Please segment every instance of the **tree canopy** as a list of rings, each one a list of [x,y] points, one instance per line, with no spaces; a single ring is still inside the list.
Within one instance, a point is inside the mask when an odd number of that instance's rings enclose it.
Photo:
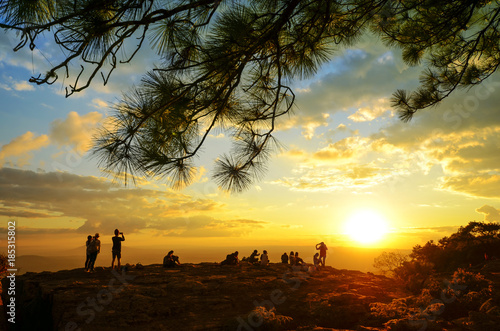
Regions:
[[[440,271],[453,269],[459,267],[465,267],[478,264],[489,259],[499,259],[498,253],[500,248],[500,224],[495,222],[491,223],[473,221],[464,227],[460,227],[457,232],[449,236],[444,237],[436,243],[432,240],[428,242],[423,246],[417,244],[413,249],[410,257],[414,261],[422,263],[430,263],[436,270]]]
[[[500,7],[497,2],[466,0],[457,1],[443,0],[344,0],[331,1],[311,0],[169,0],[0,0],[0,28],[18,31],[19,43],[14,50],[29,47],[32,51],[48,34],[63,51],[65,57],[48,71],[30,79],[34,84],[52,84],[63,76],[67,79],[66,96],[86,89],[100,75],[105,85],[115,69],[130,61],[145,43],[151,44],[157,52],[159,63],[155,69],[145,73],[141,84],[126,92],[116,105],[110,126],[105,126],[95,141],[94,153],[104,168],[121,174],[163,175],[172,179],[172,185],[179,187],[190,183],[194,173],[193,157],[198,153],[211,132],[222,127],[231,132],[235,147],[230,153],[217,158],[213,177],[224,190],[242,191],[265,172],[267,159],[280,145],[273,136],[277,120],[290,113],[295,101],[294,91],[289,87],[291,80],[313,75],[322,64],[330,60],[339,47],[353,44],[366,32],[376,33],[387,45],[401,48],[404,60],[410,65],[424,64],[420,87],[414,92],[395,90],[392,101],[402,120],[407,121],[419,110],[435,105],[459,88],[466,88],[480,83],[496,71],[500,63],[499,40]],[[136,45],[132,51],[124,52],[130,39]],[[69,68],[76,64],[81,70],[73,75]]]

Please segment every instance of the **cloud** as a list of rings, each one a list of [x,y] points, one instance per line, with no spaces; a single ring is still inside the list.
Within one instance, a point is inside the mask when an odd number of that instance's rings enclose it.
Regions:
[[[481,214],[484,214],[484,221],[487,222],[500,222],[500,210],[488,205],[484,205],[481,207],[476,209],[476,213],[477,212]]]
[[[12,89],[11,87],[6,84],[0,83],[0,88],[3,89],[7,91],[11,91]]]
[[[14,89],[17,91],[34,91],[35,89],[35,87],[31,84],[30,83],[25,81],[20,81],[22,82],[13,82]]]
[[[11,140],[10,142],[2,146],[0,150],[0,167],[4,164],[6,160],[13,157],[17,157],[19,165],[21,166],[31,158],[30,152],[40,149],[49,145],[49,137],[46,135],[41,135],[37,136],[32,132],[29,131],[24,134]]]
[[[392,117],[394,116],[394,110],[390,107],[388,98],[383,98],[376,101],[374,101],[372,105],[367,106],[359,108],[356,112],[347,118],[355,122],[362,122],[371,121],[375,119],[380,117],[386,113],[389,113],[389,116]]]
[[[21,167],[27,163],[32,157],[32,152],[48,146],[53,143],[59,147],[65,146],[76,149],[81,157],[91,146],[91,141],[98,124],[103,118],[102,114],[96,112],[92,112],[84,115],[80,115],[75,112],[70,112],[65,120],[57,119],[52,122],[49,134],[35,135],[33,132],[29,131],[13,139],[8,143],[2,146],[0,150],[0,167],[7,161],[12,161],[12,157],[17,159],[17,166]]]
[[[94,98],[92,101],[91,105],[95,108],[102,109],[107,109],[111,106],[110,105],[109,103],[98,98]]]
[[[489,122],[478,121],[472,116],[458,128],[453,130],[447,126],[443,126],[439,118],[440,113],[434,112],[423,113],[416,123],[404,129],[400,128],[396,125],[381,133],[385,138],[386,143],[406,151],[410,155],[419,155],[422,161],[426,162],[430,165],[439,165],[443,171],[443,175],[436,184],[437,188],[474,197],[500,198],[500,146],[497,142],[500,134],[500,121],[493,118],[492,113],[497,113],[496,108],[485,107],[477,117],[484,117],[489,118]]]
[[[472,196],[477,197],[496,198],[500,198],[500,192],[498,191],[500,186],[500,175],[480,174],[475,174],[467,175],[448,176],[444,177],[441,186],[442,189],[448,190],[459,193],[463,193]]]
[[[393,112],[388,104],[388,100],[397,89],[413,88],[417,86],[421,68],[417,67],[410,68],[402,64],[400,52],[396,50],[389,50],[379,42],[377,38],[369,38],[349,49],[344,50],[331,61],[322,67],[315,79],[306,83],[298,83],[295,87],[297,108],[294,117],[279,126],[282,130],[299,125],[305,129],[306,137],[310,137],[316,128],[329,124],[323,114],[333,115],[337,113],[355,111],[350,117],[353,122],[371,121],[382,116],[393,116]]]
[[[359,137],[349,137],[340,140],[325,147],[317,151],[312,154],[313,158],[320,160],[335,160],[348,159],[353,158],[361,153],[366,153],[369,149],[370,145],[370,141],[368,139]]]
[[[129,233],[146,230],[159,235],[216,237],[217,236],[239,236],[265,226],[266,222],[247,219],[233,219],[225,220],[213,218],[213,213],[224,211],[224,205],[211,199],[194,197],[170,190],[159,190],[139,188],[127,188],[119,187],[102,178],[54,172],[43,173],[7,168],[0,168],[0,215],[12,217],[44,220],[48,218],[64,220],[78,220],[83,224],[76,231],[80,233],[112,233],[115,228],[120,228]]]
[[[324,147],[312,152],[296,149],[284,154],[285,157],[300,158],[291,176],[283,177],[271,183],[288,187],[295,191],[336,191],[347,190],[356,192],[362,190],[369,194],[373,186],[389,182],[409,174],[409,169],[416,171],[421,171],[427,168],[427,162],[422,162],[422,156],[417,153],[408,153],[403,149],[388,143],[385,139],[372,136],[368,137],[353,136],[341,139]]]
[[[271,183],[288,187],[293,191],[301,191],[316,192],[323,191],[362,190],[382,183],[386,181],[394,175],[394,170],[390,168],[385,168],[379,167],[373,164],[365,164],[359,165],[355,163],[350,163],[342,166],[332,167],[329,166],[308,168],[304,167],[297,171],[297,177],[284,177]]]
[[[244,219],[240,219],[220,220],[207,215],[197,215],[193,216],[178,218],[171,218],[168,223],[164,222],[155,223],[150,225],[156,235],[169,236],[207,237],[238,237],[249,233],[256,229],[263,229],[269,222]]]
[[[72,146],[81,151],[87,151],[91,146],[92,137],[97,126],[103,117],[101,113],[97,112],[91,112],[82,116],[73,111],[70,112],[65,120],[56,119],[51,123],[50,136],[52,142],[60,146]]]
[[[421,227],[401,228],[397,230],[390,235],[393,237],[398,237],[406,242],[410,241],[413,242],[418,241],[423,243],[427,242],[431,240],[437,241],[446,236],[450,236],[452,234],[457,232],[461,225],[457,225],[455,226],[447,226],[425,227]]]

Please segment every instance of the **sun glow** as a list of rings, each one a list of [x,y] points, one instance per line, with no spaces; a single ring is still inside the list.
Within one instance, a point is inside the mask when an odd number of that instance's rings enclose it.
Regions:
[[[364,210],[355,212],[346,222],[344,230],[346,235],[347,235],[353,240],[363,245],[367,245],[375,243],[381,240],[388,232],[388,226],[386,221],[376,212],[369,210]]]

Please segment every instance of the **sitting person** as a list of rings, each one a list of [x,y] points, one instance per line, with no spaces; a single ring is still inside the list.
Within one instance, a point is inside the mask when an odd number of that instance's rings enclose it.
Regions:
[[[289,261],[290,265],[293,265],[291,266],[295,265],[295,258],[294,253],[295,252],[291,251],[289,257]]]
[[[169,268],[174,267],[177,265],[181,265],[179,261],[179,260],[178,256],[173,255],[173,250],[172,250],[164,257],[163,262],[163,267],[167,267]]]
[[[261,256],[261,265],[266,266],[269,264],[269,260],[268,255],[266,250],[264,250],[262,255]]]
[[[286,252],[281,256],[281,260],[283,264],[288,264],[288,259],[289,259],[287,254]]]
[[[299,253],[297,252],[295,252],[294,261],[294,265],[299,266],[305,265],[305,263],[302,258],[299,257]]]
[[[257,257],[261,254],[256,250],[255,249],[248,259],[248,262],[251,263],[256,263],[258,262],[258,258]]]
[[[316,253],[313,257],[314,268],[315,266],[316,268],[320,265],[321,261],[320,263],[319,253]]]
[[[238,265],[239,263],[238,254],[239,254],[237,250],[236,252],[229,254],[226,256],[226,260],[222,261],[221,264],[222,265]]]

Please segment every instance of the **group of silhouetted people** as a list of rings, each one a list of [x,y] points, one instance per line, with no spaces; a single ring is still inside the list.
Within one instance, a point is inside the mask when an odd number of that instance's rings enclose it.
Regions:
[[[85,262],[85,272],[94,272],[94,267],[97,256],[100,252],[101,245],[98,232],[93,236],[89,235],[87,239],[86,246],[87,258]],[[125,240],[123,232],[119,232],[116,228],[112,240],[112,258],[111,269],[113,269],[116,261],[119,270],[121,267],[121,242]],[[254,250],[248,258],[242,259],[250,264],[267,266],[269,263],[268,251],[264,249],[261,255],[258,250]],[[281,256],[281,263],[293,266],[305,266],[307,265],[301,257],[299,257],[299,253],[291,251],[289,256],[286,252]],[[313,256],[314,267],[325,266],[327,246],[322,242],[315,246],[320,251]],[[179,257],[173,254],[174,250],[170,250],[163,260],[163,267],[170,268],[181,265],[179,261]],[[240,261],[238,256],[240,252],[236,251],[227,255],[225,260],[220,263],[222,265],[238,265]]]
[[[231,253],[227,255],[225,260],[221,262],[221,265],[238,265],[239,263],[239,256],[238,258],[239,252],[237,251],[233,252],[235,253]]]
[[[88,235],[86,243],[86,253],[87,257],[85,263],[85,272],[94,272],[94,268],[96,259],[98,254],[100,253],[101,243],[99,239],[100,235],[97,232],[94,236]],[[112,247],[112,258],[111,269],[114,269],[115,260],[117,260],[117,268],[120,269],[121,267],[121,242],[125,240],[123,232],[119,232],[119,230],[115,228],[114,233],[115,235],[112,239],[113,246]]]
[[[316,245],[316,250],[321,251],[313,256],[313,263],[315,267],[325,266],[326,256],[326,252],[328,249],[324,241]],[[299,258],[299,253],[291,251],[289,256],[286,252],[281,256],[281,260],[283,264],[289,264],[293,266],[302,266],[307,265],[300,256]]]
[[[265,249],[261,255],[258,250],[254,250],[248,258],[244,258],[241,260],[256,265],[269,265],[269,259],[267,251]],[[281,257],[281,262],[284,264],[289,264],[293,266],[305,266],[307,265],[301,257],[300,257],[298,252],[291,251],[289,255],[285,252]],[[316,250],[319,250],[319,253],[316,253],[313,258],[313,262],[315,267],[325,266],[326,252],[328,249],[325,243],[322,242],[316,245]],[[225,260],[221,262],[221,265],[238,265],[240,261],[238,256],[240,252],[236,251],[227,255]]]
[[[251,264],[258,265],[256,264],[264,265],[268,265],[269,263],[269,259],[267,250],[263,250],[262,254],[259,253],[258,250],[254,250],[248,258],[243,258],[243,261],[245,261]],[[228,264],[224,262],[228,259],[222,262],[224,264]],[[260,255],[260,260],[259,258]]]

